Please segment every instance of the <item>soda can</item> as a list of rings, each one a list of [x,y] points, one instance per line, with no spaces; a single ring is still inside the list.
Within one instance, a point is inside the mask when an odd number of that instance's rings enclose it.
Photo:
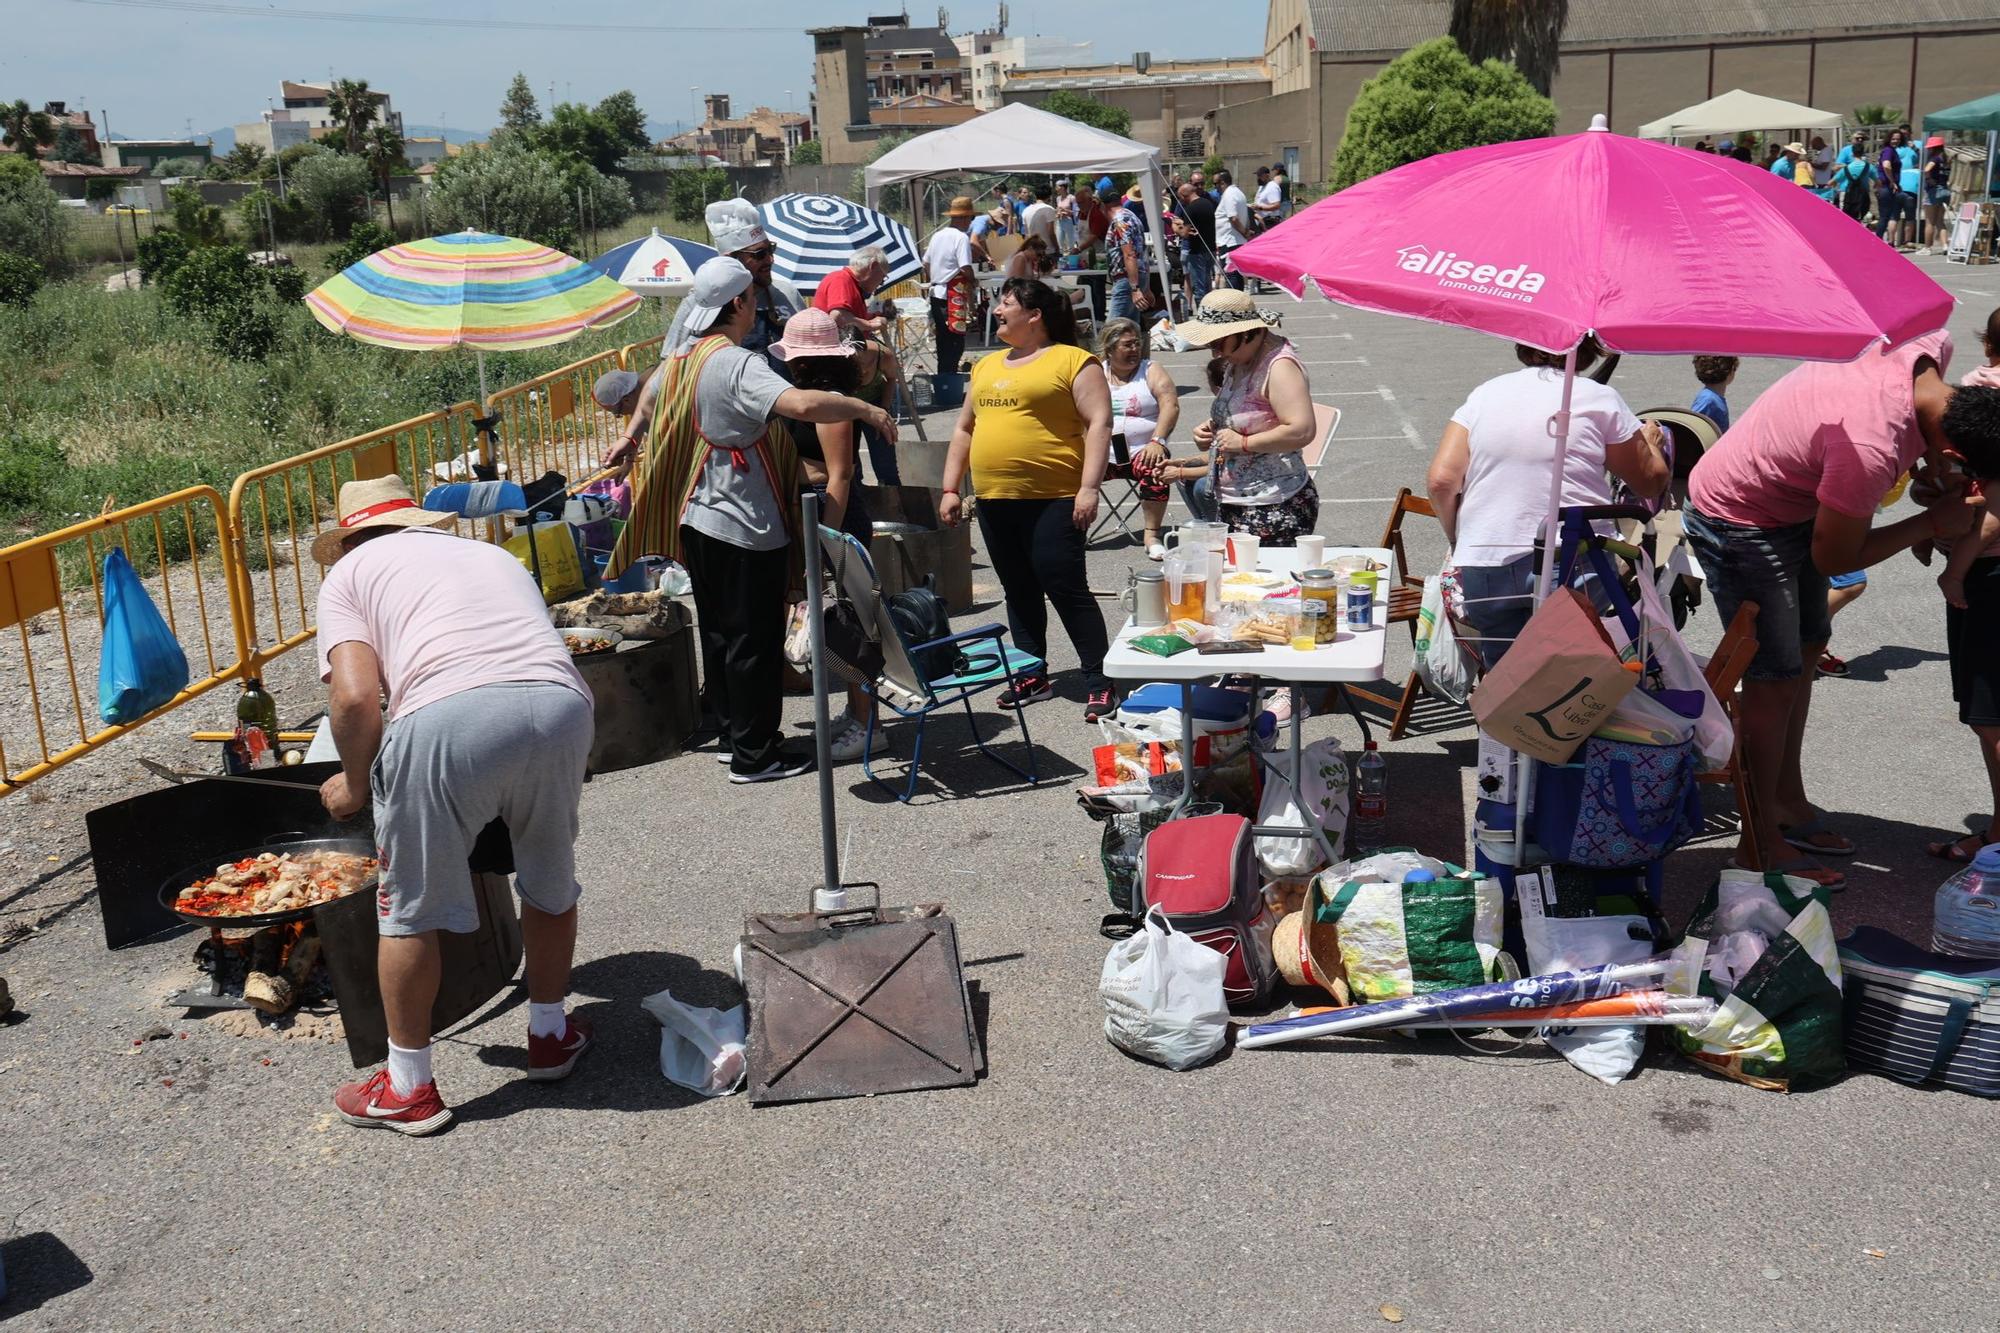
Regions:
[[[1350,630],[1358,630],[1372,627],[1374,603],[1374,586],[1373,579],[1350,578],[1344,587],[1344,617]]]

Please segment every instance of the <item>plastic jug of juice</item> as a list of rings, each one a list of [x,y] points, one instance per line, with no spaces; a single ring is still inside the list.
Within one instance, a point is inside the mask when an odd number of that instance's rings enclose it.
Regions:
[[[1186,619],[1206,623],[1209,586],[1209,560],[1207,551],[1197,544],[1172,549],[1163,560],[1163,572],[1166,579],[1168,603],[1167,613],[1169,620]]]

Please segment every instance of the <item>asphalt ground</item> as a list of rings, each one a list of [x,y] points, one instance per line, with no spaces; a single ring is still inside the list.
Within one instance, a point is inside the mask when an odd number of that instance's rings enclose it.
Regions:
[[[990,1073],[971,1089],[754,1110],[741,1097],[707,1103],[665,1082],[642,996],[667,987],[699,1003],[730,997],[730,956],[746,912],[802,910],[818,866],[813,782],[731,788],[707,752],[596,779],[585,790],[577,1010],[596,1019],[601,1045],[565,1084],[528,1084],[519,993],[440,1040],[437,1075],[459,1123],[429,1141],[367,1134],[334,1121],[327,1096],[351,1072],[341,1045],[237,1036],[159,1005],[187,977],[188,936],[110,955],[100,945],[87,862],[71,865],[87,795],[0,810],[10,845],[0,926],[16,925],[0,964],[26,1017],[0,1029],[0,1248],[13,1289],[0,1314],[20,1328],[681,1328],[1380,1327],[1391,1304],[1409,1328],[1994,1328],[2000,1315],[1990,1244],[1995,1109],[1858,1075],[1828,1090],[1790,1096],[1735,1085],[1654,1050],[1631,1081],[1606,1088],[1535,1046],[1478,1055],[1445,1038],[1354,1040],[1233,1055],[1180,1075],[1124,1057],[1101,1036],[1098,831],[1072,804],[1093,740],[1073,676],[1064,699],[1028,710],[1044,785],[1028,790],[962,747],[963,720],[936,725],[931,786],[904,808],[843,767],[835,783],[844,875],[880,881],[890,901],[947,903],[982,1000]],[[1811,792],[1861,846],[1834,918],[1927,939],[1932,892],[1947,874],[1921,844],[1986,812],[1984,776],[1950,703],[1934,574],[1904,557],[1882,566],[1835,632],[1853,675],[1819,683],[1808,753]],[[1318,474],[1330,542],[1374,542],[1399,485],[1420,486],[1432,444],[1468,388],[1514,364],[1503,342],[1276,296],[1321,400],[1344,410],[1340,434]],[[1391,840],[1463,858],[1472,731],[1462,716],[1426,709],[1420,731],[1389,748]],[[2000,299],[2000,277],[1923,260],[1959,298],[1957,372],[1978,359],[1975,327]],[[1686,404],[1696,387],[1686,361],[1626,361],[1614,382],[1635,407]],[[1673,857],[1666,910],[1677,925],[1727,858],[1726,834]],[[1731,396],[1740,412],[1785,366],[1750,362]],[[1122,587],[1131,547],[1093,552],[1094,584]],[[1412,558],[1434,567],[1442,544],[1416,524]],[[961,625],[1001,614],[981,558],[982,604]],[[1184,390],[1200,384],[1199,356],[1170,359]],[[1704,607],[1688,636],[1704,649],[1720,630]],[[1311,721],[1307,736],[1356,734],[1342,717]],[[1398,679],[1408,656],[1399,632],[1389,662]],[[175,1037],[134,1044],[161,1022]],[[1055,665],[1075,663],[1057,631]],[[1006,729],[986,703],[982,731]]]

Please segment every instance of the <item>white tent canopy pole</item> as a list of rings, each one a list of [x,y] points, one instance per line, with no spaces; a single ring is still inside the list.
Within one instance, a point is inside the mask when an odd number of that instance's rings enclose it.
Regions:
[[[1065,118],[1025,104],[1010,104],[962,123],[916,137],[864,168],[866,202],[876,208],[880,188],[929,176],[957,175],[1060,174],[1091,182],[1105,174],[1136,173],[1147,213],[1147,231],[1164,292],[1168,270],[1161,192],[1160,149]]]

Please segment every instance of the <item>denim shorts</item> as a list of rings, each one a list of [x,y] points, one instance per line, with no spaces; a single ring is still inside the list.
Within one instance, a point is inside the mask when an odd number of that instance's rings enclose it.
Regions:
[[[1788,680],[1803,674],[1805,646],[1823,646],[1830,636],[1827,577],[1815,567],[1811,554],[1813,523],[1807,522],[1771,528],[1744,526],[1707,518],[1691,505],[1683,509],[1683,531],[1704,573],[1707,588],[1726,626],[1744,602],[1755,602],[1758,649],[1745,675],[1752,680]]]
[[[1491,670],[1518,638],[1536,609],[1535,590],[1539,579],[1540,553],[1528,552],[1495,566],[1458,566],[1454,568],[1463,603],[1456,617],[1462,641],[1478,655],[1484,669]],[[1610,613],[1610,602],[1587,565],[1580,563],[1580,570],[1572,575],[1572,585],[1591,599],[1601,615]]]

